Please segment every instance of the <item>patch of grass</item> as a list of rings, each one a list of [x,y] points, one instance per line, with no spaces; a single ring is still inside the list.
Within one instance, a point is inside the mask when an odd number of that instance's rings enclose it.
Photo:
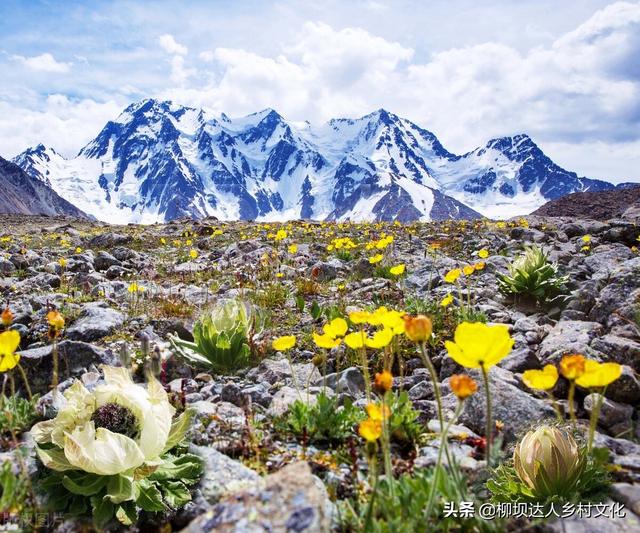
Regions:
[[[38,417],[35,407],[37,397],[31,401],[27,399],[16,396],[10,396],[0,395],[0,433],[6,437],[12,434],[19,434],[25,431],[29,430]]]
[[[192,316],[195,311],[195,307],[183,297],[176,295],[172,295],[168,296],[156,296],[152,298],[150,304],[153,315],[159,318],[188,318]]]

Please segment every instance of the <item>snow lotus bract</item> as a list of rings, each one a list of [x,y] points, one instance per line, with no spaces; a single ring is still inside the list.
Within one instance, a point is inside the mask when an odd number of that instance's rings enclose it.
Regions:
[[[130,472],[143,465],[159,465],[162,461],[159,457],[167,450],[167,446],[175,445],[184,436],[184,431],[169,438],[175,409],[170,405],[166,392],[159,382],[151,378],[146,388],[133,382],[127,369],[103,366],[106,384],[96,387],[95,392],[89,392],[80,381],[75,383],[64,393],[64,402],[55,419],[35,424],[31,432],[38,445],[55,444],[53,450],[39,446],[37,452],[44,465],[54,470],[62,471],[75,469],[100,475],[114,475]]]

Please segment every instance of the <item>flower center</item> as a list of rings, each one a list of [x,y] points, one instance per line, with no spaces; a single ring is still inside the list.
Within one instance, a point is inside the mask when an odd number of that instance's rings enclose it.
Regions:
[[[138,432],[137,421],[135,416],[128,408],[116,403],[108,403],[95,410],[91,418],[94,422],[96,428],[101,427],[107,429],[112,432],[122,434],[134,439]]]

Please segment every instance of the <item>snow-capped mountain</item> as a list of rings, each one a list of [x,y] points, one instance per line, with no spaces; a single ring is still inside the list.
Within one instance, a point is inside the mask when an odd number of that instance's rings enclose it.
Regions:
[[[133,222],[148,223],[186,217],[214,216],[224,220],[244,219],[281,220],[301,218],[324,220],[420,220],[479,217],[479,213],[489,216],[511,216],[531,211],[548,200],[571,192],[612,188],[609,183],[580,178],[552,163],[526,134],[492,140],[484,147],[461,156],[449,153],[432,133],[382,109],[358,119],[335,119],[319,127],[287,121],[271,108],[239,119],[212,116],[204,110],[148,99],[130,106],[114,121],[108,122],[101,132],[72,159],[66,159],[52,149],[40,145],[17,156],[14,161],[32,176],[39,178],[79,208],[101,220],[120,223]]]
[[[17,165],[0,157],[0,209],[0,213],[10,214],[44,215],[51,216],[66,215],[78,218],[87,218],[87,215],[61,197],[46,184],[30,175]]]

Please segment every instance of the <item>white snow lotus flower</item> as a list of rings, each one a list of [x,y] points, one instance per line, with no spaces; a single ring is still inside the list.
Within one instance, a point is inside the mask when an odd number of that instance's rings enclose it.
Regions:
[[[106,384],[97,387],[90,393],[79,380],[65,392],[63,405],[54,419],[38,423],[33,426],[31,433],[38,444],[37,451],[39,457],[45,466],[56,471],[78,470],[99,475],[110,476],[119,474],[128,475],[143,465],[152,467],[162,464],[161,455],[177,444],[184,436],[189,422],[171,424],[175,410],[170,404],[164,387],[155,378],[150,377],[146,388],[133,382],[128,369],[102,366]]]

